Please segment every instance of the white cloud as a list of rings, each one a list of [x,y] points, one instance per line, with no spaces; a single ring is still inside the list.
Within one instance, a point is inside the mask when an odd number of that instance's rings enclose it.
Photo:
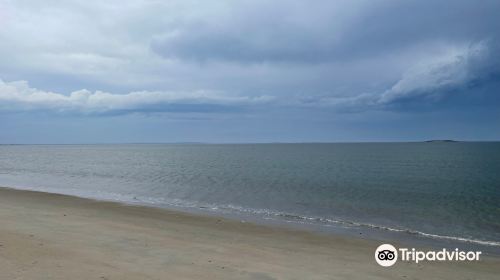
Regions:
[[[470,65],[473,63],[487,51],[487,43],[483,41],[478,43],[463,47],[450,49],[448,54],[437,57],[432,57],[427,61],[422,62],[416,65],[404,73],[401,79],[379,97],[378,102],[383,104],[393,102],[402,99],[416,97],[422,97],[432,99],[438,99],[449,92],[462,87],[473,78],[475,73],[471,73]]]
[[[201,105],[208,106],[213,105],[234,107],[268,103],[272,101],[274,97],[268,96],[258,96],[254,97],[242,96],[230,96],[221,92],[200,90],[191,92],[142,91],[132,92],[125,94],[116,94],[100,91],[91,92],[85,89],[72,92],[68,95],[41,90],[30,87],[27,81],[23,81],[5,82],[0,79],[0,110],[9,111],[40,110],[48,110],[62,112],[97,114],[104,113],[111,113],[123,111],[132,112],[156,112],[169,111],[179,105]]]

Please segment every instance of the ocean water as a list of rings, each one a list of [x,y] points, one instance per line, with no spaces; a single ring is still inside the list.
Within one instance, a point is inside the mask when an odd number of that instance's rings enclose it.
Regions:
[[[367,228],[439,239],[460,240],[490,246],[500,246],[500,143],[440,143],[349,143],[319,144],[176,144],[84,145],[0,145],[0,185],[14,187],[165,207],[177,207],[224,214],[252,216],[257,219],[276,220],[320,227]]]

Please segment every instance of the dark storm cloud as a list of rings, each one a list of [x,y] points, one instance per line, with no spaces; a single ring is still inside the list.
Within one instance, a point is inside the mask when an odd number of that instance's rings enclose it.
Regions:
[[[257,1],[253,6],[234,4],[216,16],[205,18],[197,22],[179,26],[175,30],[153,39],[151,46],[153,50],[164,57],[204,61],[219,60],[238,62],[294,62],[309,63],[326,62],[332,60],[352,60],[360,56],[371,56],[389,52],[398,52],[408,48],[425,48],[427,44],[464,43],[484,40],[497,33],[500,26],[497,16],[500,9],[500,1],[429,1],[376,1],[366,2],[361,5],[359,1],[315,1],[306,3],[302,1]]]
[[[410,108],[415,110],[434,108],[442,108],[448,106],[458,106],[465,107],[474,105],[473,99],[485,102],[498,102],[498,93],[500,89],[500,60],[498,55],[500,51],[499,41],[495,39],[489,39],[469,46],[466,52],[457,55],[447,61],[424,67],[406,75],[378,98],[377,103],[390,108],[406,109]],[[462,101],[468,99],[468,104]]]
[[[356,112],[373,109],[400,110],[420,110],[425,111],[434,109],[445,109],[449,107],[461,107],[466,108],[471,106],[486,105],[492,105],[491,101],[499,107],[500,77],[500,45],[498,40],[493,39],[473,43],[451,55],[417,65],[402,74],[401,78],[385,90],[369,93],[354,94],[346,97],[328,96],[310,96],[299,101],[302,105],[325,106],[330,106]]]

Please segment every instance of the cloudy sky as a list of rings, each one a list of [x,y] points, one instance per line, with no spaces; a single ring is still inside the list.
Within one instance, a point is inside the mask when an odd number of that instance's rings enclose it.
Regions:
[[[0,143],[97,143],[120,142],[275,142],[406,141],[431,139],[500,140],[500,1],[440,1],[377,1],[219,0],[215,1],[173,0],[140,0],[100,1],[78,0],[0,0]]]

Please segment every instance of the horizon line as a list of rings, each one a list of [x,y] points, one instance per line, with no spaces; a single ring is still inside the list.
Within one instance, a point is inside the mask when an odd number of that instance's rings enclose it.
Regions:
[[[466,140],[444,139],[430,139],[426,140],[418,140],[396,141],[280,141],[258,142],[205,142],[191,141],[169,142],[98,142],[76,143],[0,143],[0,146],[29,145],[160,145],[164,144],[177,145],[230,145],[261,144],[348,144],[390,143],[438,143],[443,142],[447,143],[474,142],[500,142],[500,140]]]

